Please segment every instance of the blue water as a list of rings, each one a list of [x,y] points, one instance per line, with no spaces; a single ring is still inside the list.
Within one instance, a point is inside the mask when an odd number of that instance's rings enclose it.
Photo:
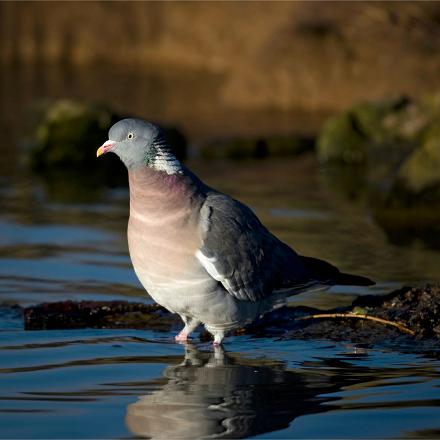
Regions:
[[[26,175],[14,174],[7,177],[0,193],[0,424],[0,438],[217,438],[440,438],[440,351],[435,347],[423,347],[418,344],[402,346],[392,341],[376,346],[360,346],[345,341],[276,339],[239,336],[227,338],[224,352],[194,338],[194,345],[182,346],[173,342],[174,334],[147,330],[79,330],[25,331],[20,313],[11,304],[25,306],[46,301],[93,299],[121,299],[150,302],[133,273],[128,255],[125,235],[128,204],[127,190],[102,189],[95,199],[85,203],[70,193],[64,198],[52,198],[47,188]],[[386,235],[373,221],[365,206],[346,202],[327,188],[313,159],[306,157],[292,160],[230,164],[194,162],[191,166],[208,182],[251,205],[268,227],[302,254],[324,258],[346,270],[369,276],[378,282],[373,288],[334,288],[329,292],[294,297],[295,303],[326,307],[350,303],[355,296],[372,293],[382,294],[402,285],[439,280],[440,252],[418,242],[404,246],[391,245]]]
[[[427,356],[382,349],[360,349],[349,344],[320,341],[277,341],[244,337],[230,337],[223,353],[206,344],[185,347],[172,343],[170,336],[147,331],[82,330],[33,332],[7,331],[0,333],[2,364],[0,371],[0,422],[2,438],[124,438],[130,436],[172,438],[202,438],[215,435],[231,438],[256,436],[262,438],[349,438],[422,437],[425,430],[434,430],[433,439],[440,433],[439,360]]]

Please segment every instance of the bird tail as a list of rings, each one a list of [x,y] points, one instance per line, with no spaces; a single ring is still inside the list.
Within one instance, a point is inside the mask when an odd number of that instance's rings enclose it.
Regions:
[[[370,286],[375,284],[375,282],[366,277],[339,272],[339,273],[334,279],[334,284],[341,285],[364,286]]]
[[[335,285],[371,286],[375,284],[375,282],[367,278],[362,276],[349,274],[341,272],[334,266],[327,262],[322,260],[310,257],[300,256],[302,262],[307,270],[311,273],[312,277],[326,284]]]

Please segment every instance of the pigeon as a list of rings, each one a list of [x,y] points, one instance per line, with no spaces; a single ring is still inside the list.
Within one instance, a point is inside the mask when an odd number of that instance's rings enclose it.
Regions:
[[[214,345],[220,345],[228,332],[248,324],[270,311],[285,304],[289,296],[312,290],[329,288],[334,285],[351,285],[368,286],[375,283],[365,277],[343,273],[331,264],[315,258],[302,256],[272,234],[260,221],[251,209],[241,202],[206,185],[176,158],[161,129],[152,123],[133,118],[120,120],[109,129],[109,138],[97,151],[97,157],[109,152],[116,153],[128,169],[130,201],[130,213],[127,232],[129,252],[135,273],[147,292],[157,303],[181,317],[185,326],[174,340],[184,343],[188,341],[188,336],[201,324],[213,335]]]

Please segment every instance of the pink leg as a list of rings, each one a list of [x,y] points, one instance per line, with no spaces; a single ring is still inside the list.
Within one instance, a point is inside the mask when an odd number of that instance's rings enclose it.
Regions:
[[[181,317],[185,324],[184,328],[183,328],[179,334],[175,336],[175,341],[178,342],[185,343],[183,342],[188,342],[188,337],[191,332],[200,324],[200,322],[193,318],[186,317],[181,315]]]
[[[184,328],[179,334],[175,336],[175,341],[178,342],[187,342],[188,340],[188,333],[187,333]]]
[[[212,333],[214,337],[214,339],[213,343],[214,347],[219,347],[223,344],[222,343],[224,336],[224,331],[218,330]]]

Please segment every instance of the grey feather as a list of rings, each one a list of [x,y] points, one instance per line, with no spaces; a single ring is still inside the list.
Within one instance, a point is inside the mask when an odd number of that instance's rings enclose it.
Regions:
[[[310,276],[296,253],[270,233],[261,223],[256,216],[248,207],[226,195],[212,191],[207,197],[201,211],[201,218],[203,233],[203,244],[200,251],[214,265],[220,281],[228,292],[240,300],[257,301],[272,294],[274,290],[293,288],[301,286],[309,280]]]

